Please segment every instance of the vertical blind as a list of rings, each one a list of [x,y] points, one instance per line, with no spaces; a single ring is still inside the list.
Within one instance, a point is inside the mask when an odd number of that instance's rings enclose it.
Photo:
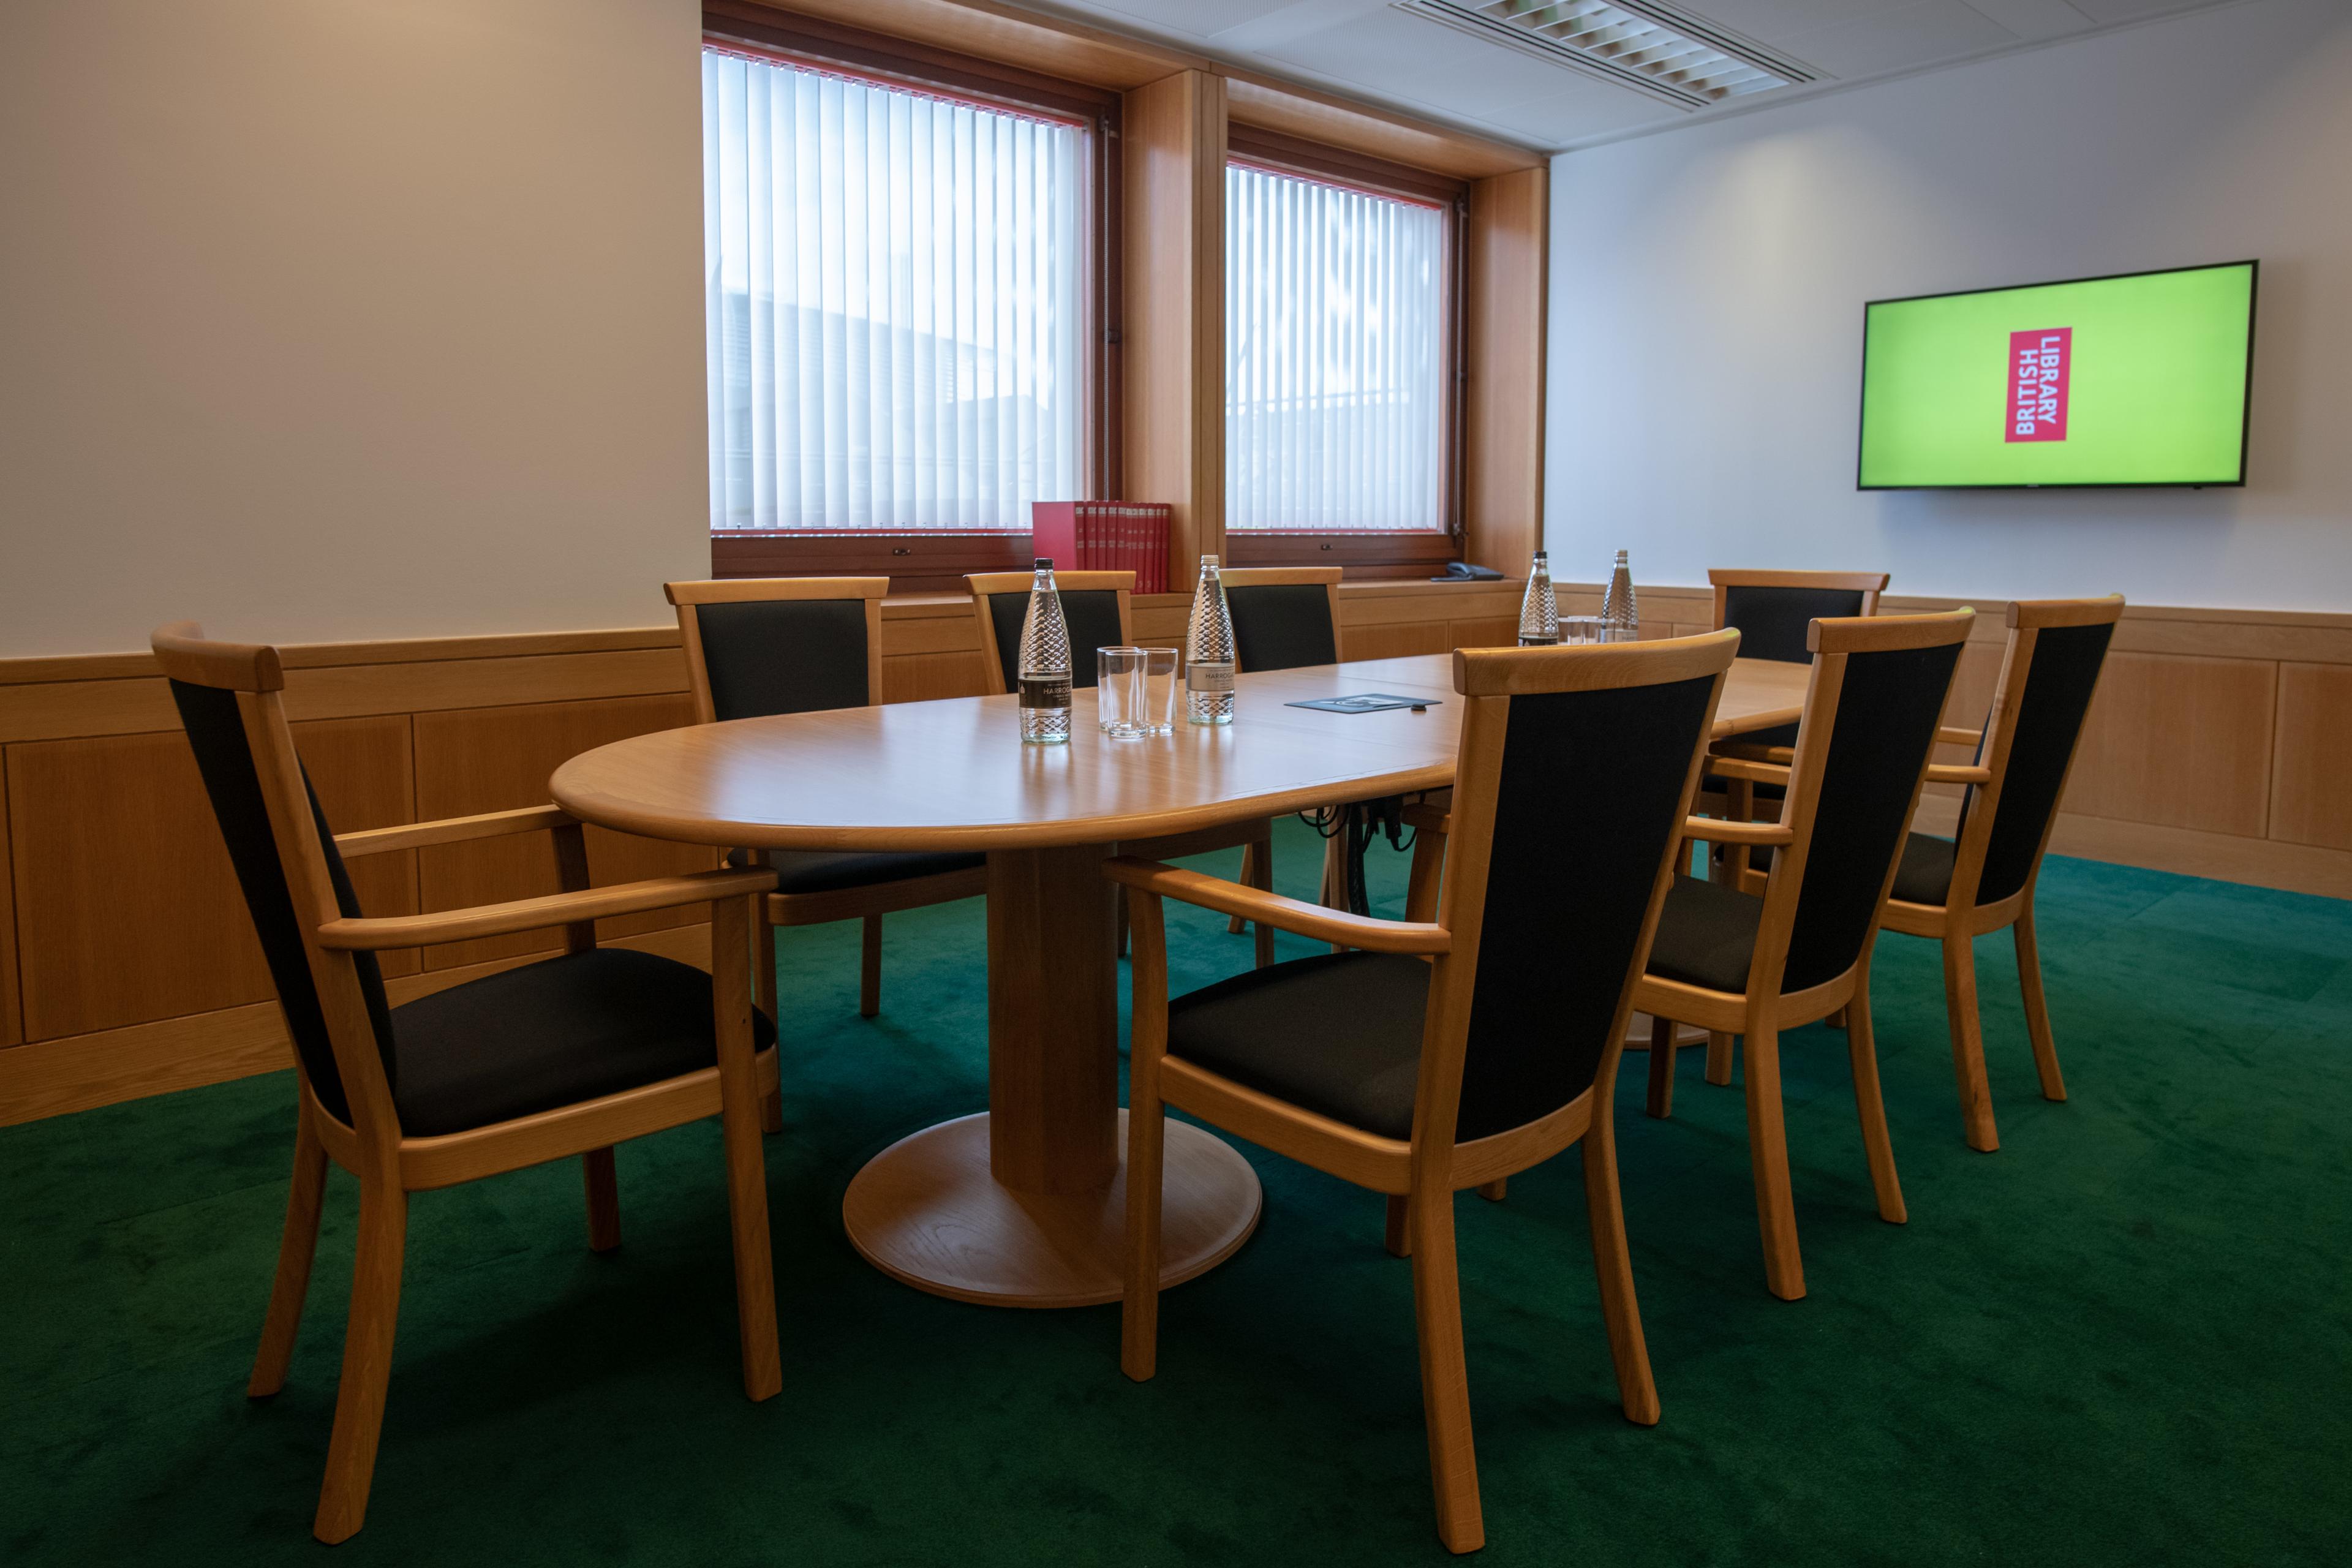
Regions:
[[[1436,208],[1233,163],[1226,169],[1226,523],[1231,530],[1339,530],[1373,531],[1442,529],[1444,412],[1445,222]]]
[[[713,530],[1026,530],[1030,500],[1077,497],[1082,476],[1081,129],[706,48],[703,56],[707,342],[711,517]]]

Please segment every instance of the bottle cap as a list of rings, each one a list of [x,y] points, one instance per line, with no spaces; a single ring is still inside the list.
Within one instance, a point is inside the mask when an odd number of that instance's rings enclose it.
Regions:
[[[1548,552],[1542,550],[1538,550],[1534,552],[1534,560],[1538,562],[1544,562],[1548,560]]]
[[[1046,557],[1037,557],[1033,560],[1033,569],[1051,569],[1053,565],[1053,559]]]

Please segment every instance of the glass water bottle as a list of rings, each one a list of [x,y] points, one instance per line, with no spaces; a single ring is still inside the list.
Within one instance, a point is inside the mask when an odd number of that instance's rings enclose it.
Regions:
[[[1534,554],[1519,615],[1517,638],[1520,647],[1558,645],[1560,637],[1557,605],[1549,570],[1547,552],[1538,549]]]
[[[1638,635],[1639,618],[1634,591],[1628,563],[1628,552],[1621,550],[1616,552],[1612,574],[1605,594],[1601,619],[1602,634],[1607,640],[1632,640]]]
[[[1017,661],[1021,735],[1024,743],[1065,743],[1070,739],[1073,677],[1072,651],[1050,558],[1035,558],[1033,586],[1021,633]]]
[[[1205,554],[1200,558],[1200,574],[1189,620],[1186,645],[1186,700],[1188,722],[1197,725],[1230,725],[1234,714],[1235,640],[1216,555]]]

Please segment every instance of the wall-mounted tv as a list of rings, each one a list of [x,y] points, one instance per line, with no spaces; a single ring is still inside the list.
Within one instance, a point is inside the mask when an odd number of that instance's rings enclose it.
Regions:
[[[1879,301],[1866,304],[1858,483],[1861,489],[2237,486],[2243,483],[2257,262],[2246,262]]]

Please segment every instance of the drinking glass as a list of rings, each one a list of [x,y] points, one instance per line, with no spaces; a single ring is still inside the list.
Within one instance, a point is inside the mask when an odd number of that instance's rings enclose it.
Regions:
[[[1144,710],[1146,648],[1129,647],[1106,647],[1097,648],[1098,728],[1114,738],[1138,738],[1152,733]]]
[[[1559,640],[1562,645],[1590,645],[1604,641],[1603,626],[1599,616],[1563,616],[1559,619]]]
[[[1142,663],[1139,680],[1139,712],[1146,732],[1163,736],[1173,732],[1180,685],[1177,678],[1178,650],[1171,647],[1141,648]]]

